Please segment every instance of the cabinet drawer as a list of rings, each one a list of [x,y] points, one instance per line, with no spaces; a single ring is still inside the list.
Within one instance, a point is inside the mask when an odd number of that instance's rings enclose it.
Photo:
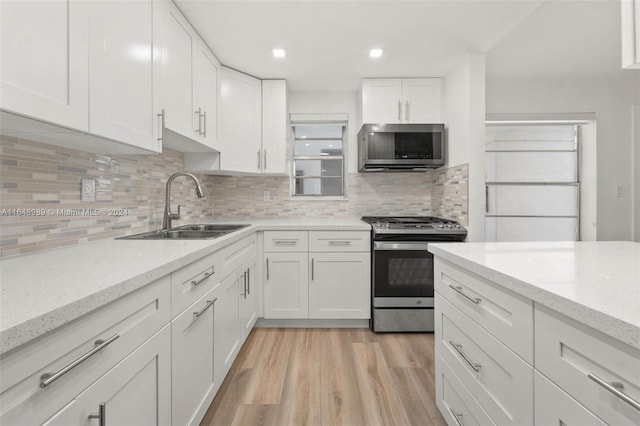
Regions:
[[[618,425],[640,425],[640,411],[628,404],[608,390],[604,383],[599,384],[588,376],[591,375],[609,383],[616,382],[622,385],[622,392],[640,404],[640,351],[588,327],[543,307],[536,306],[535,314],[536,368],[547,377],[606,423]]]
[[[443,416],[449,425],[453,425],[476,426],[495,425],[495,424],[447,363],[436,350],[435,358],[436,368],[436,403]]]
[[[6,354],[0,365],[1,384],[0,405],[0,424],[39,424],[56,412],[150,337],[170,320],[170,280],[167,276],[75,321],[45,335],[34,342]],[[42,375],[61,372],[73,365],[67,372],[42,389]],[[100,347],[98,351],[82,360],[83,356]],[[102,344],[95,344],[102,339]]]
[[[502,425],[533,425],[533,368],[437,293],[435,303],[435,317],[436,349],[456,373],[495,423]]]
[[[264,231],[264,252],[308,252],[308,231]]]
[[[499,340],[529,363],[533,365],[533,301],[509,291],[478,276],[458,268],[451,264],[436,257],[435,262],[435,290]]]
[[[178,270],[171,274],[172,310],[172,318],[177,315],[214,287],[219,282],[220,268],[216,253],[204,257]]]
[[[309,252],[370,252],[370,232],[364,231],[309,231]]]
[[[220,281],[228,276],[232,272],[239,268],[247,261],[252,258],[256,259],[257,253],[256,233],[251,235],[231,244],[217,252],[221,273],[217,280]]]
[[[535,424],[540,426],[557,425],[606,426],[604,422],[551,382],[537,371],[534,371],[535,405]]]

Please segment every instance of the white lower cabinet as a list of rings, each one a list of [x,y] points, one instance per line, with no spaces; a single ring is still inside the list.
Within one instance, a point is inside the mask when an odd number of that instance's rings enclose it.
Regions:
[[[239,350],[240,346],[239,295],[238,289],[241,284],[241,279],[238,274],[232,273],[222,281],[218,292],[217,309],[214,310],[214,372],[216,381],[222,381],[229,370]]]
[[[251,331],[257,320],[258,312],[258,292],[256,276],[256,265],[255,258],[251,258],[244,266],[239,284],[239,315],[240,333],[242,341],[246,339]]]
[[[273,252],[265,254],[264,306],[264,317],[268,319],[295,319],[308,318],[308,254],[304,252]]]

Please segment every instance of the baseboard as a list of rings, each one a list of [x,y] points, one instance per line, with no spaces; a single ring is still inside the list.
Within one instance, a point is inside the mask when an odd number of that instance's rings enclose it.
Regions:
[[[265,328],[369,328],[369,319],[269,319],[259,318],[254,327]]]

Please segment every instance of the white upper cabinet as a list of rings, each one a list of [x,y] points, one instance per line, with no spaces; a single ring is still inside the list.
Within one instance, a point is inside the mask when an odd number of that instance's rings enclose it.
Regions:
[[[89,107],[89,125],[91,133],[142,147],[159,153],[161,149],[158,121],[159,108],[153,105],[154,50],[153,43],[153,1],[147,0],[128,2],[91,2],[89,10],[89,86],[90,90]]]
[[[261,100],[262,90],[260,80],[248,75],[222,66],[221,73],[221,105],[219,134],[220,160],[220,170],[236,172],[257,173],[261,171],[261,160],[262,104]]]
[[[386,78],[384,79],[364,79],[362,85],[362,113],[363,123],[377,124],[418,123],[442,123],[441,88],[441,80],[437,78],[418,78],[398,79]]]
[[[195,92],[194,94],[197,113],[195,116],[196,139],[206,146],[212,148],[217,148],[218,119],[219,103],[220,69],[220,64],[211,51],[203,41],[199,40],[197,47],[197,64],[194,84]]]
[[[1,95],[0,107],[6,111],[75,129],[87,131],[89,127],[88,106],[88,24],[86,3],[71,1],[1,1],[0,5],[1,25]]]
[[[621,19],[622,41],[622,68],[640,68],[640,0],[621,0]]]
[[[287,174],[287,148],[291,133],[288,121],[289,101],[287,84],[285,80],[262,80],[262,146],[260,158],[261,172],[267,174]]]

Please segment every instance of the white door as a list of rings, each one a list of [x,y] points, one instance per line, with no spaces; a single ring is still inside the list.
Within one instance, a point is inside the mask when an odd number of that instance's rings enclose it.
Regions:
[[[255,173],[260,172],[262,119],[261,114],[261,84],[260,80],[245,74],[223,67],[221,73],[221,105],[219,133],[220,159],[220,170]]]
[[[218,298],[214,307],[214,374],[216,383],[221,383],[229,370],[238,351],[240,346],[239,338],[240,334],[239,329],[239,294],[238,290],[241,285],[239,275],[234,272],[225,278],[220,285],[220,289],[216,293]]]
[[[89,420],[89,416],[99,414],[99,405],[103,403],[108,424],[121,425],[158,425],[171,423],[171,345],[170,326],[166,326],[78,396],[75,402],[78,410],[77,425],[99,424],[99,419]]]
[[[410,78],[402,80],[402,122],[407,123],[442,123],[441,86],[441,80],[438,78]]]
[[[174,319],[171,324],[172,344],[172,424],[177,425],[191,424],[199,410],[214,386],[214,318],[215,300],[212,293],[216,290],[211,290]]]
[[[309,253],[311,271],[309,285],[309,318],[352,319],[368,319],[370,315],[370,253]]]
[[[262,108],[263,112],[262,123],[262,138],[261,171],[264,173],[270,173],[287,174],[286,160],[287,151],[287,141],[290,131],[288,123],[288,115],[287,111],[288,93],[287,85],[285,80],[262,80]]]
[[[197,133],[196,138],[206,145],[212,148],[217,148],[218,118],[218,108],[220,76],[220,64],[213,54],[201,39],[199,40],[197,54],[197,60],[196,77],[195,84],[196,108],[199,112],[196,116],[196,125]]]
[[[153,2],[157,8],[160,21],[158,38],[161,51],[161,66],[160,91],[161,105],[165,112],[165,127],[188,138],[195,138],[194,128],[195,114],[193,94],[194,64],[194,56],[196,52],[197,36],[193,29],[172,2],[168,1]]]
[[[154,151],[160,152],[157,111],[153,110],[153,13],[151,0],[141,0],[130,2],[90,2],[89,27],[90,121],[89,125],[91,133]]]
[[[239,290],[240,304],[239,309],[241,341],[244,341],[251,331],[257,319],[257,291],[258,293],[255,269],[255,261],[248,264],[244,270]]]
[[[402,91],[402,86],[401,79],[390,79],[364,79],[362,83],[362,115],[363,123],[371,124],[384,123],[388,124],[393,123],[400,123],[402,119],[402,107],[401,103]]]
[[[264,317],[270,319],[308,318],[308,253],[284,253],[265,253],[265,279],[263,288],[264,296]]]
[[[88,130],[88,19],[86,3],[70,1],[1,1],[0,6],[1,23],[0,27],[1,83],[1,108],[22,115],[80,130]]]

